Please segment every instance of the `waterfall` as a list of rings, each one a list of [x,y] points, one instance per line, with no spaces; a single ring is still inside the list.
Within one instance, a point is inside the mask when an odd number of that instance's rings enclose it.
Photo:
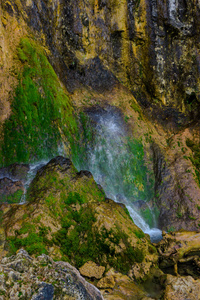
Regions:
[[[145,165],[143,147],[141,141],[129,139],[125,123],[121,114],[112,108],[110,107],[105,110],[100,109],[100,110],[88,112],[90,124],[93,124],[94,131],[91,140],[86,142],[86,158],[80,162],[78,169],[87,169],[93,174],[94,178],[103,188],[107,197],[119,202],[123,202],[126,206],[135,224],[139,227],[146,233],[150,235],[152,241],[161,239],[162,235],[161,231],[155,228],[151,228],[141,216],[139,211],[134,204],[137,201],[141,201],[145,203],[153,197],[153,180],[149,181],[148,169]]]

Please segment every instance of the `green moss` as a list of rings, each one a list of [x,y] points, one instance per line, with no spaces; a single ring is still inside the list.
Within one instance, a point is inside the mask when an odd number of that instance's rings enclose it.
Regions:
[[[166,230],[170,233],[174,232],[176,230],[174,226],[172,226],[170,227]]]
[[[79,267],[89,260],[96,262],[97,264],[106,265],[109,263],[109,265],[114,267],[121,272],[127,272],[132,264],[135,262],[141,262],[144,258],[143,252],[141,250],[132,248],[128,240],[128,236],[117,228],[109,230],[103,227],[101,230],[97,229],[94,225],[96,221],[95,213],[89,204],[83,207],[78,211],[74,211],[68,207],[68,213],[62,220],[62,228],[55,235],[54,242],[60,247],[66,261],[73,261],[76,266]],[[121,239],[126,246],[126,250],[122,251],[120,254],[116,252],[116,248],[119,244]]]
[[[126,214],[129,218],[129,219],[133,220],[132,219],[128,210],[127,207],[123,207],[124,210]]]
[[[21,190],[16,191],[15,193],[8,195],[0,195],[0,203],[6,202],[9,203],[19,203],[23,194],[23,191]]]
[[[134,233],[136,236],[137,237],[140,239],[145,237],[145,235],[143,231],[139,230],[135,230]]]
[[[189,219],[194,220],[196,220],[196,218],[192,216],[189,215]]]
[[[189,158],[194,166],[195,167],[195,171],[196,177],[199,185],[200,187],[200,143],[196,144],[191,140],[189,139],[186,140],[186,145],[191,149],[193,153],[192,154]]]
[[[183,216],[183,214],[179,211],[178,210],[176,214],[178,218],[182,218]]]
[[[154,208],[153,213],[151,209],[147,207],[146,209],[142,209],[140,212],[140,213],[144,220],[148,223],[150,227],[154,227],[155,225],[155,218],[157,219],[156,217],[155,210]]]
[[[67,205],[78,203],[80,204],[87,203],[91,201],[98,201],[100,202],[105,200],[105,196],[104,192],[99,189],[97,184],[92,177],[88,177],[80,178],[77,185],[73,186],[73,178],[77,179],[78,174],[76,169],[72,165],[68,175],[66,172],[65,175],[61,177],[60,172],[62,173],[62,166],[59,171],[50,170],[52,171],[47,170],[43,172],[42,176],[36,176],[34,180],[31,184],[27,192],[27,201],[31,202],[36,201],[39,199],[44,199],[47,206],[52,213],[52,216],[61,216],[63,212],[63,208]]]
[[[128,101],[130,102],[130,105],[132,109],[136,112],[138,112],[140,119],[143,120],[144,119],[143,116],[142,111],[139,105],[140,104],[138,104],[133,100]]]
[[[91,120],[88,116],[88,115],[83,112],[79,112],[79,131],[77,132],[76,133],[74,137],[71,137],[70,142],[71,148],[72,160],[77,169],[82,170],[80,169],[84,169],[85,166],[87,161],[87,158],[89,147],[94,139],[95,131],[93,127],[91,125]]]
[[[53,216],[57,217],[55,218],[59,217],[59,211],[57,203],[57,199],[56,196],[54,196],[51,192],[49,195],[45,197],[45,201],[47,206],[51,212]]]
[[[61,142],[60,130],[71,136],[77,131],[77,126],[76,119],[73,112],[73,108],[68,97],[61,86],[55,73],[48,61],[42,49],[34,42],[27,38],[23,38],[18,49],[18,56],[21,61],[23,66],[22,73],[18,75],[18,85],[15,91],[14,99],[11,106],[12,112],[9,119],[4,123],[3,134],[4,138],[1,146],[2,152],[0,165],[8,165],[15,162],[29,162],[51,157],[58,153],[58,146]]]
[[[62,199],[66,205],[75,204],[77,203],[82,204],[86,201],[85,200],[83,197],[81,197],[79,193],[75,192],[69,192],[69,193],[66,198],[65,194],[62,194],[63,199]]]
[[[11,255],[16,253],[16,251],[22,247],[23,247],[27,250],[30,255],[34,254],[39,255],[43,253],[48,253],[47,249],[51,244],[52,246],[51,241],[47,240],[47,235],[49,231],[49,229],[43,225],[39,227],[37,231],[35,225],[28,223],[24,223],[22,227],[19,231],[16,231],[15,236],[10,237],[8,238],[9,246],[9,251]],[[26,237],[22,237],[21,235],[26,235]]]

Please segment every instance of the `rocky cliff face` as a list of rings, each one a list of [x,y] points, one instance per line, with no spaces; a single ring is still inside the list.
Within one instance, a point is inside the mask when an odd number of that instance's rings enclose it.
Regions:
[[[73,0],[44,0],[7,0],[0,3],[0,140],[1,153],[0,158],[1,172],[0,202],[5,202],[4,195],[7,202],[16,202],[24,191],[23,177],[18,182],[12,173],[13,163],[26,163],[56,156],[60,149],[76,163],[82,150],[80,146],[87,129],[85,115],[89,109],[104,108],[109,105],[117,107],[124,119],[129,137],[141,140],[145,163],[155,176],[155,196],[150,203],[159,209],[159,228],[170,231],[182,229],[199,230],[200,224],[200,153],[199,148],[200,58],[199,48],[200,22],[200,4],[198,0],[167,0],[163,1],[143,0]],[[29,203],[21,205],[13,204],[2,204],[0,217],[2,222],[0,229],[1,253],[14,252],[21,247],[26,248],[31,254],[50,253],[53,258],[69,260],[78,267],[88,260],[93,260],[98,264],[115,268],[121,272],[129,273],[129,278],[122,284],[121,297],[129,279],[147,280],[158,261],[157,252],[144,235],[133,223],[127,214],[125,208],[106,198],[101,188],[97,186],[89,172],[77,172],[69,160],[60,157],[53,160],[38,172],[28,192]],[[192,259],[185,254],[177,258],[173,256],[182,242],[173,241],[172,250],[166,250],[173,238],[169,236],[158,248],[162,257],[160,261],[161,268],[170,270],[160,281],[161,271],[152,278],[159,286],[168,285],[163,297],[168,300],[172,289],[176,289],[175,300],[181,292],[187,298],[187,282],[183,281],[184,291],[179,291],[178,286],[181,281],[173,279],[180,269],[181,275],[191,275],[190,269],[184,274],[180,265],[195,264],[195,271],[199,266],[199,249],[195,244]],[[113,299],[118,295],[117,283],[124,280],[122,275],[116,275],[115,270],[109,269],[99,286],[106,288],[116,286],[115,295],[106,295],[107,299]],[[194,293],[199,294],[198,280],[199,274],[198,269],[193,275],[196,281],[188,277]],[[138,299],[142,299],[144,293],[136,289],[132,281],[128,289],[136,292]]]
[[[146,0],[108,1],[64,1],[60,0],[54,1],[33,1],[7,1],[2,3],[2,7],[9,15],[25,22],[33,30],[35,35],[47,43],[51,51],[51,62],[59,73],[62,80],[67,86],[69,90],[74,91],[80,84],[88,86],[98,91],[109,89],[116,83],[116,78],[130,89],[138,100],[146,107],[153,104],[172,106],[185,113],[191,118],[198,117],[197,107],[199,106],[199,69],[200,65],[199,52],[199,21],[200,9],[198,0],[188,1],[184,0],[150,1]]]
[[[155,189],[156,201],[160,211],[160,226],[165,229],[172,227],[177,229],[188,226],[192,230],[199,227],[199,160],[198,151],[188,146],[188,138],[198,147],[199,139],[199,127],[198,123],[199,105],[199,7],[198,1],[108,1],[38,1],[13,1],[1,2],[1,17],[0,21],[1,43],[1,139],[2,154],[0,158],[2,166],[17,162],[26,162],[58,154],[57,145],[64,147],[67,153],[75,151],[74,142],[79,134],[78,129],[77,112],[91,106],[110,104],[120,108],[131,130],[131,135],[143,139],[146,157],[153,157],[151,148],[154,153],[154,171],[156,179]],[[142,112],[148,117],[149,121],[143,116]],[[138,106],[136,99],[141,105],[142,109]],[[25,38],[27,35],[35,40]],[[169,187],[171,193],[166,193]],[[153,140],[157,146],[153,146]]]

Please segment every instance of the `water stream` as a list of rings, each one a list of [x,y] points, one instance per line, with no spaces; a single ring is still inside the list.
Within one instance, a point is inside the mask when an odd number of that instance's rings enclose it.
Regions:
[[[24,204],[26,201],[26,193],[29,186],[31,182],[34,178],[35,177],[37,172],[42,166],[46,165],[49,161],[50,160],[43,160],[36,163],[32,164],[29,165],[29,170],[27,174],[26,179],[24,183],[24,193],[21,198],[20,203],[20,204]]]
[[[89,117],[93,125],[94,131],[90,141],[87,141],[86,146],[86,159],[82,160],[78,169],[87,169],[93,174],[94,178],[103,188],[107,197],[112,199],[117,202],[121,202],[125,204],[135,224],[139,227],[146,233],[150,235],[152,241],[156,241],[162,239],[162,232],[156,228],[156,221],[152,211],[148,205],[148,201],[153,198],[153,175],[150,175],[144,161],[144,153],[142,143],[136,139],[130,140],[127,133],[126,126],[122,117],[119,113],[110,108],[105,109],[107,110],[100,110],[88,112]],[[142,202],[149,209],[154,228],[150,228],[146,221],[142,218],[140,212],[134,204],[139,201]]]

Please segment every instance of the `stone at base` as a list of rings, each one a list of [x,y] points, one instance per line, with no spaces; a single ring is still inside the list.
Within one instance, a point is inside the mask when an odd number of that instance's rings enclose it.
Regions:
[[[98,279],[102,278],[103,274],[105,270],[105,267],[101,266],[99,266],[95,263],[91,261],[89,261],[85,263],[79,270],[81,275],[89,278],[95,277],[94,278]]]

